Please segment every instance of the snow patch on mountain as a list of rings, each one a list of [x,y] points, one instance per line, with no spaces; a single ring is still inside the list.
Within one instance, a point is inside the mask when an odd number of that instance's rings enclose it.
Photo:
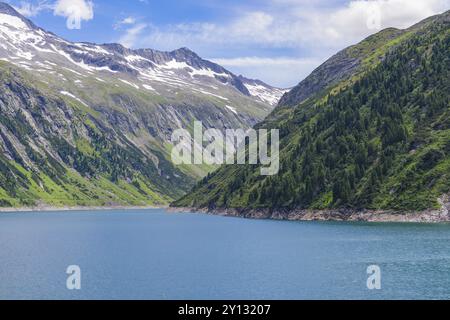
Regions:
[[[226,108],[230,110],[232,112],[237,115],[238,113],[236,109],[228,105],[226,105]]]
[[[220,95],[209,92],[204,90],[198,89],[194,89],[194,90],[203,94],[212,96],[226,101],[229,101],[229,99]]]
[[[268,87],[260,84],[254,83],[246,83],[244,84],[249,91],[252,96],[256,97],[262,101],[267,103],[273,106],[277,105],[277,104],[281,98],[285,93],[289,91],[290,90],[285,90],[274,88]]]
[[[143,84],[143,87],[148,90],[153,91],[155,91],[156,93],[156,91],[153,87],[149,85]]]
[[[80,99],[74,95],[66,91],[60,91],[61,94],[69,97],[81,103],[85,106],[89,106],[87,104]]]
[[[193,76],[204,76],[213,78],[217,76],[218,77],[226,77],[226,78],[230,77],[228,74],[224,73],[219,73],[215,72],[210,69],[191,69],[190,74]]]
[[[0,25],[7,25],[16,29],[21,30],[29,30],[29,28],[23,21],[23,20],[18,17],[2,13],[0,13]]]
[[[128,81],[123,79],[119,79],[120,81],[136,89],[137,89],[141,88],[137,85]]]

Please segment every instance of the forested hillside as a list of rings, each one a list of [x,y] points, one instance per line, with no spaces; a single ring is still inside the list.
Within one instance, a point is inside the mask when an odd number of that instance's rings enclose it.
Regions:
[[[422,210],[439,207],[438,198],[450,191],[450,43],[449,12],[416,28],[414,33],[395,40],[395,44],[374,62],[365,71],[339,83],[294,107],[280,106],[268,120],[259,127],[281,129],[280,174],[268,177],[260,176],[258,166],[227,166],[210,175],[194,188],[193,192],[173,205],[212,208],[287,208],[318,209],[342,208],[369,209]]]

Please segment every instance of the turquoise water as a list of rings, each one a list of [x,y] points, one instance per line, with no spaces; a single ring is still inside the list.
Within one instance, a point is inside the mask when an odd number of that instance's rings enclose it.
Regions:
[[[0,214],[0,298],[5,299],[437,299],[450,298],[450,225],[335,223],[260,221],[193,214],[168,214],[163,210],[38,213],[22,213]],[[70,291],[66,287],[66,270],[69,265],[78,265],[81,269],[81,290]],[[367,290],[367,266],[376,264],[381,268],[381,290]]]

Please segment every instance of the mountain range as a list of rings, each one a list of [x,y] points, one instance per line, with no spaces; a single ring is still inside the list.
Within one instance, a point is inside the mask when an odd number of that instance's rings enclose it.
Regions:
[[[273,109],[285,91],[259,81],[237,76],[219,65],[203,59],[186,47],[168,53],[149,49],[131,50],[119,44],[76,43],[67,41],[38,27],[6,3],[0,4],[0,206],[69,205],[165,205],[186,193],[198,179],[215,168],[208,166],[189,166],[175,167],[170,160],[171,145],[170,140],[172,132],[179,128],[192,129],[193,121],[202,121],[205,127],[223,130],[230,128],[250,128],[264,119]]]
[[[283,96],[278,106],[257,128],[280,129],[280,172],[273,176],[261,176],[259,165],[224,166],[200,181],[191,192],[174,203],[174,207],[189,207],[247,217],[280,218],[301,218],[316,211],[320,218],[340,211],[345,219],[346,213],[368,211],[375,212],[419,212],[436,209],[449,220],[450,198],[450,26],[450,12],[429,18],[405,30],[388,28],[338,53],[323,64],[297,86]]]

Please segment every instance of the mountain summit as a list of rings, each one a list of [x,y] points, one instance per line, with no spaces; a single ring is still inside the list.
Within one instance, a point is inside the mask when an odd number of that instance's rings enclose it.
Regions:
[[[0,206],[17,206],[42,204],[59,205],[144,205],[165,204],[185,193],[197,179],[214,168],[206,166],[174,167],[170,159],[171,146],[170,139],[173,131],[180,128],[192,128],[193,121],[202,121],[205,127],[223,130],[227,128],[249,128],[263,119],[274,107],[283,91],[259,82],[256,87],[253,81],[239,77],[219,65],[203,59],[187,48],[166,52],[149,49],[131,50],[119,44],[74,43],[61,38],[36,26],[7,4],[0,4]]]
[[[422,30],[428,25],[434,23],[442,22],[448,19],[448,13],[430,17],[418,23],[407,29],[402,30],[394,28],[388,28],[369,37],[363,41],[355,45],[349,47],[339,52],[313,71],[310,75],[291,90],[284,95],[279,102],[280,107],[293,106],[297,105],[321,91],[326,89],[350,78],[354,75],[363,71],[372,65],[375,59],[382,59],[384,53],[398,41],[412,33]]]
[[[9,16],[18,18],[30,28],[33,29],[38,29],[38,28],[33,22],[26,18],[18,12],[18,11],[8,4],[3,2],[0,2],[0,14],[3,14]],[[8,19],[7,17],[3,17],[3,19]]]
[[[209,86],[207,92],[215,95],[215,91],[220,91],[221,87],[216,90],[211,90],[211,82],[217,82],[220,86],[224,85],[235,89],[244,95],[259,100],[263,103],[267,103],[267,99],[263,99],[258,95],[252,95],[252,85],[247,79],[238,77],[221,66],[201,58],[195,53],[187,48],[183,48],[169,52],[165,52],[149,49],[130,50],[118,44],[97,45],[88,43],[72,43],[60,38],[37,27],[30,21],[22,16],[13,8],[7,4],[0,2],[0,37],[6,42],[0,48],[0,58],[6,61],[13,61],[22,66],[28,64],[28,68],[39,71],[46,64],[46,60],[57,63],[76,70],[95,72],[120,72],[129,76],[135,85],[144,84],[148,86],[156,83],[157,86],[171,81],[180,84],[187,81]],[[263,83],[265,89],[271,96],[269,100],[274,105],[284,92]],[[167,90],[162,90],[161,95],[165,95]],[[33,64],[41,68],[33,68]],[[188,82],[185,87],[189,87]]]
[[[26,19],[21,15],[12,7],[8,4],[3,2],[0,2],[0,13],[6,14],[11,16],[15,16],[20,18],[22,19]]]

